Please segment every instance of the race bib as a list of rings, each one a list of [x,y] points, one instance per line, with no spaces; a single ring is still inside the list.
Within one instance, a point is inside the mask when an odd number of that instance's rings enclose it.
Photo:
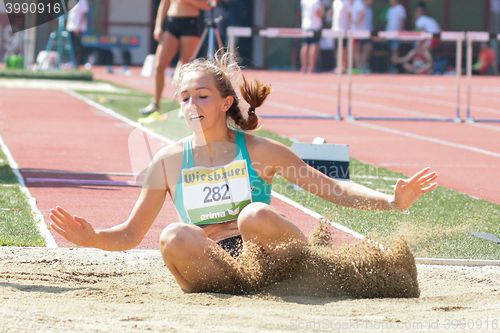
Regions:
[[[224,166],[208,168],[206,167],[196,167],[182,170],[182,181],[184,206],[192,224],[199,225],[222,223],[236,220],[242,209],[252,201],[248,171],[246,160],[236,160]]]

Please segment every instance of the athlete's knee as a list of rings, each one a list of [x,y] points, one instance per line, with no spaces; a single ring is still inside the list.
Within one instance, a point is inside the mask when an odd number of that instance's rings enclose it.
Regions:
[[[164,255],[170,255],[189,252],[196,244],[196,238],[199,237],[198,230],[193,226],[181,223],[172,223],[163,230],[160,235],[160,249]]]
[[[264,203],[256,202],[248,205],[243,209],[239,215],[238,220],[238,226],[241,231],[261,230],[264,228],[270,227],[277,214],[269,205]]]

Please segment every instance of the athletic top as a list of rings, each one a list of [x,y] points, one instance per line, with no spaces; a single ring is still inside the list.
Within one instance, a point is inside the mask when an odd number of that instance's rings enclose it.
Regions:
[[[417,29],[417,30],[435,34],[440,32],[440,27],[436,20],[431,17],[424,15],[422,15],[416,20],[415,25]]]
[[[301,28],[307,30],[320,30],[322,26],[322,17],[318,16],[317,13],[319,11],[323,8],[320,0],[301,0]]]
[[[261,202],[271,204],[271,185],[258,175],[253,166],[247,149],[245,136],[243,132],[235,131],[236,155],[234,160],[224,165],[213,167],[195,166],[192,148],[192,137],[183,142],[183,158],[181,171],[177,183],[173,200],[176,208],[183,222],[198,225],[205,225],[229,222],[236,220],[241,210],[251,202]]]
[[[392,6],[390,7],[387,12],[387,21],[386,30],[389,31],[399,31],[403,29],[404,22],[402,22],[406,17],[406,11],[404,7],[400,4],[396,4],[398,5]]]

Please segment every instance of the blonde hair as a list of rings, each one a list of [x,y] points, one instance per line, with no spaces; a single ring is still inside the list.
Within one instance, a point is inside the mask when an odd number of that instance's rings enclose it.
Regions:
[[[194,71],[203,71],[209,73],[213,76],[215,84],[220,94],[224,98],[229,96],[233,96],[233,102],[226,114],[234,122],[236,126],[243,130],[253,130],[257,128],[259,124],[258,118],[255,112],[256,108],[261,106],[271,91],[271,87],[257,80],[249,82],[241,72],[241,69],[233,55],[222,48],[216,52],[213,62],[203,58],[199,58],[183,65],[180,69],[178,77],[175,83],[177,92],[186,73]],[[240,100],[233,86],[233,80],[237,85],[240,78],[243,82],[238,86],[242,97],[249,105],[247,112],[247,117],[243,117],[239,104]]]

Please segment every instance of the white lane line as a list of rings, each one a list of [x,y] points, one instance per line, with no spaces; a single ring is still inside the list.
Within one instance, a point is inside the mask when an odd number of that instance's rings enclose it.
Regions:
[[[384,177],[365,175],[360,175],[352,174],[351,172],[351,178],[362,179],[382,180],[387,181],[395,181],[399,180],[399,178],[393,177]]]
[[[35,224],[41,236],[44,240],[47,248],[57,248],[58,246],[55,241],[52,235],[48,229],[43,215],[38,208],[36,203],[36,199],[32,195],[27,187],[21,174],[20,174],[18,165],[10,151],[0,135],[0,147],[3,151],[7,158],[8,162],[16,178],[19,183],[19,187],[28,201]]]
[[[438,119],[447,118],[443,115],[433,114],[429,113],[415,110],[403,109],[396,107],[392,107],[382,104],[371,103],[360,101],[353,101],[353,106],[357,107],[361,107],[368,108],[378,111],[383,110],[390,113],[396,114],[400,114],[416,116],[421,117],[432,117]],[[338,99],[326,96],[324,94],[308,92],[306,93],[291,89],[283,88],[278,88],[274,87],[274,90],[286,92],[300,95],[308,97],[314,97],[334,102]],[[451,118],[454,115],[450,115]]]
[[[173,144],[175,141],[160,135],[141,125],[137,122],[131,120],[110,109],[105,107],[82,95],[80,95],[73,91],[69,90],[64,90],[65,92],[74,97],[107,114],[121,121],[126,123],[132,127],[139,129],[152,137],[168,144]]]
[[[468,169],[492,169],[497,170],[498,166],[493,164],[487,165],[485,165],[480,163],[474,164],[444,164],[438,163],[440,164],[433,164],[434,169],[435,168],[445,168]],[[405,163],[387,162],[389,163],[380,163],[379,166],[384,167],[421,167],[421,164]]]
[[[128,172],[88,172],[70,171],[50,170],[38,169],[32,168],[34,169],[25,169],[27,168],[23,169],[23,173],[38,173],[43,174],[66,175],[79,175],[83,176],[85,175],[108,176],[115,176],[132,177],[136,176],[136,174]]]
[[[330,117],[332,117],[332,114],[325,113],[310,109],[298,107],[283,103],[271,101],[270,101],[266,103],[266,105],[277,108],[289,111],[311,115]]]
[[[491,260],[469,259],[458,259],[436,258],[415,258],[416,264],[421,265],[434,265],[457,266],[500,266],[500,260]]]
[[[362,122],[354,121],[356,122],[350,122],[354,125],[368,128],[389,133],[401,136],[412,138],[417,140],[430,142],[450,147],[464,150],[480,154],[497,158],[500,158],[500,153],[494,152],[487,150],[466,145],[452,142],[445,140],[435,138],[421,135],[405,131],[402,131],[378,125]]]
[[[397,94],[389,92],[385,93],[380,91],[373,92],[353,90],[353,94],[359,95],[363,95],[375,97],[386,97],[394,100],[398,100],[408,102],[408,97],[404,96],[405,92],[400,93],[402,94]],[[453,113],[456,108],[456,103],[448,102],[429,98],[421,96],[418,96],[418,103],[430,105],[448,107]],[[474,110],[497,115],[500,115],[500,110],[490,108],[486,107],[474,106],[473,108]]]
[[[469,151],[481,154],[498,158],[500,157],[500,153],[494,152],[479,148],[471,146],[453,142],[446,140],[421,135],[410,132],[397,130],[382,126],[363,122],[359,121],[354,121],[350,123],[355,125],[369,128],[402,136],[404,136],[423,141],[431,142],[455,148]],[[314,96],[319,98],[328,99],[332,98],[320,94],[308,93],[303,95]],[[298,91],[292,91],[297,94],[302,94]],[[279,89],[282,90],[288,90],[286,89]],[[371,104],[370,102],[365,104]],[[430,114],[426,114],[427,116]]]
[[[353,107],[360,107],[372,109],[376,111],[383,110],[390,113],[410,115],[420,117],[445,118],[447,117],[442,115],[433,113],[404,109],[396,107],[391,107],[384,104],[379,104],[370,102],[366,102],[358,100],[353,100]],[[305,93],[284,87],[273,87],[274,90],[282,91],[311,97],[315,97],[331,101],[336,103],[336,98],[332,98],[320,93]],[[378,93],[369,93],[364,90],[362,91],[355,90],[354,93],[359,93],[376,96],[385,96],[391,98],[407,101],[406,97],[395,97],[390,94]],[[473,126],[496,131],[500,131],[500,126],[489,125],[476,123],[464,123],[465,126]],[[455,116],[455,104],[443,102],[432,102],[429,99],[428,103],[432,103],[438,105],[450,107],[450,114],[448,117],[450,118]],[[496,114],[500,114],[500,112],[490,108],[480,107],[473,107],[477,110]],[[315,110],[304,109],[303,113],[309,113]],[[315,114],[319,115],[326,114],[316,110]],[[299,112],[300,107],[294,107],[295,112]]]
[[[318,213],[311,210],[292,200],[272,190],[272,196],[284,202],[293,207],[298,209],[316,219],[320,219],[324,217]],[[364,239],[364,236],[349,228],[340,224],[330,221],[327,218],[326,220],[330,225],[339,230],[351,235],[352,236],[357,239]]]
[[[120,186],[141,187],[136,182],[128,181],[116,181],[106,180],[84,179],[60,178],[47,178],[27,177],[26,179],[27,183],[32,184],[44,184],[49,183],[53,184],[54,183],[71,185],[92,186]]]
[[[405,88],[402,88],[402,85],[393,85],[389,86],[386,86],[387,89],[400,91],[403,93],[408,93],[412,92],[419,93],[423,92],[440,97],[446,92],[451,98],[454,94],[456,98],[456,88],[450,89],[443,89],[438,86],[430,86],[423,90],[421,86],[413,86],[408,89],[405,85]],[[487,100],[491,103],[499,103],[500,99],[491,95],[500,93],[495,91],[490,92],[486,91],[479,91],[474,87],[473,96],[483,101]],[[380,89],[377,86],[376,89]]]
[[[476,123],[466,123],[466,125],[475,127],[487,129],[496,131],[500,131],[500,126],[490,125],[483,124],[475,122]]]

